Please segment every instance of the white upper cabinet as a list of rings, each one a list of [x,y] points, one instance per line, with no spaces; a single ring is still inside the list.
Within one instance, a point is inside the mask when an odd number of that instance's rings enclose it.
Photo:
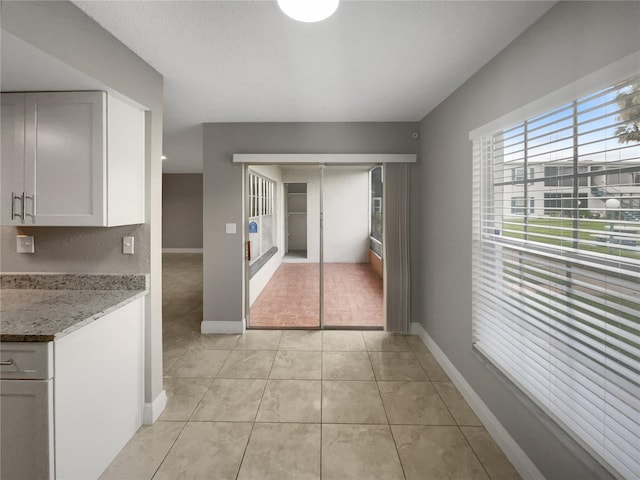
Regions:
[[[2,225],[73,226],[112,226],[144,223],[144,112],[102,92],[54,92],[50,93],[15,93],[2,95],[2,162],[0,175],[2,179]]]

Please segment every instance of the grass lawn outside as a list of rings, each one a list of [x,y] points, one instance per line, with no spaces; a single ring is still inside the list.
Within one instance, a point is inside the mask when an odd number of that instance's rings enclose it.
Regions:
[[[616,243],[610,243],[606,241],[612,236],[620,238],[620,234],[616,233],[612,234],[609,228],[611,222],[604,220],[583,219],[579,219],[578,249],[640,260],[640,237],[635,246],[623,245]],[[534,218],[528,220],[528,237],[529,241],[572,248],[574,240],[573,235],[573,219],[569,218],[551,217],[547,218]],[[524,239],[524,219],[520,217],[504,218],[502,236],[519,239]],[[640,222],[636,234],[640,234]],[[628,233],[625,238],[631,238]]]

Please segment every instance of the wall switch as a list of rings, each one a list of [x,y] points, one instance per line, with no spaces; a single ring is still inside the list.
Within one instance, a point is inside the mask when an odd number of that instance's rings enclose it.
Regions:
[[[31,253],[31,254],[35,253],[34,242],[34,237],[25,235],[17,235],[17,253]]]
[[[226,226],[226,234],[236,234],[237,232],[236,223],[227,223]]]
[[[122,248],[123,254],[127,254],[131,255],[134,254],[134,237],[132,236],[124,236],[123,239]]]

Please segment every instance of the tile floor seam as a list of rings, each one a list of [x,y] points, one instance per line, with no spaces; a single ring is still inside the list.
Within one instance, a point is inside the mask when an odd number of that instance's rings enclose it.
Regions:
[[[245,444],[242,456],[238,465],[237,471],[235,477],[236,480],[238,480],[239,476],[246,454],[251,437],[255,426],[255,422],[251,422],[251,429],[247,438],[246,444]]]
[[[266,378],[261,398],[257,409],[256,410],[253,420],[251,423],[251,427],[243,453],[242,457],[239,463],[238,469],[236,474],[235,479],[238,480],[241,469],[246,455],[253,431],[255,427],[258,414],[263,401],[267,386],[268,386],[269,378],[273,364],[275,361],[275,354],[274,359],[272,363]]]
[[[378,380],[375,380],[376,387],[378,391],[385,415],[387,419],[387,427],[389,429],[393,443],[395,448],[396,454],[402,470],[403,475],[406,480],[406,475],[396,440],[394,435],[393,430],[389,421],[389,417],[387,412],[387,408],[384,403]]]
[[[189,422],[184,422],[184,424],[180,431],[172,443],[170,448],[167,451],[162,460],[158,466],[155,470],[153,474],[150,478],[150,480],[152,480],[155,478],[163,464],[164,464],[169,454],[174,447]]]
[[[462,429],[461,429],[459,425],[458,428],[460,431],[463,437],[481,466],[490,480],[494,480],[493,479],[483,462],[481,460],[478,454],[469,440]]]
[[[211,378],[207,389],[202,396],[191,413],[186,421],[188,423],[192,421],[190,420],[194,417],[193,416],[202,402],[206,395],[212,387],[215,380],[215,376],[214,378]]]
[[[437,393],[446,407],[454,421],[456,426],[457,426],[461,431],[460,426],[468,426],[466,425],[461,425],[460,423],[449,407],[443,396],[435,385],[433,385],[434,388]],[[432,384],[437,383],[452,383],[450,382],[435,382],[431,381]],[[463,399],[465,402],[467,401]]]

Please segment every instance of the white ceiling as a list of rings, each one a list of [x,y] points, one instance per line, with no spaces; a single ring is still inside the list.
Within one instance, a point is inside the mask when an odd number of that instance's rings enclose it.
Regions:
[[[166,172],[194,172],[202,170],[201,124],[207,122],[346,121],[417,121],[421,119],[549,9],[555,2],[526,1],[468,2],[399,1],[343,1],[333,17],[317,24],[298,23],[281,13],[275,1],[78,1],[77,5],[163,75],[165,80],[164,150],[169,159],[165,164]]]

